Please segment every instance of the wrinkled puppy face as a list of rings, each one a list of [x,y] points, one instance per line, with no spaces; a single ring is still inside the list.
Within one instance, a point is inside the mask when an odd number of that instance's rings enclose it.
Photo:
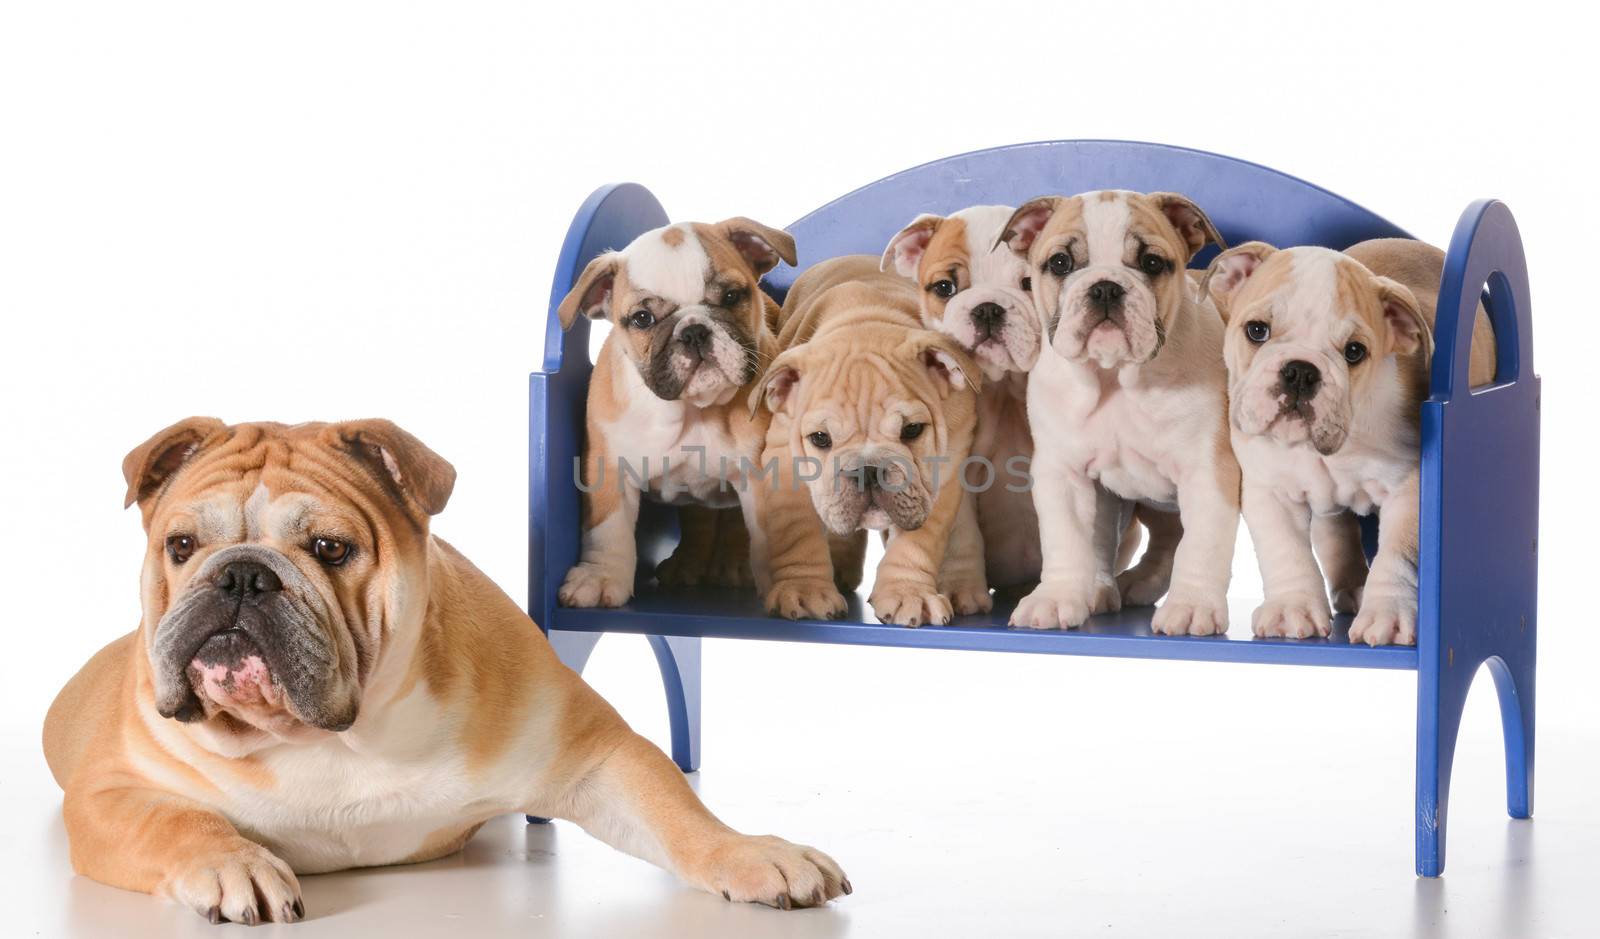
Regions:
[[[1147,362],[1159,355],[1173,321],[1191,298],[1183,271],[1191,257],[1209,242],[1221,243],[1220,235],[1201,210],[1185,197],[1172,193],[1143,194],[1123,191],[1098,191],[1071,197],[1046,197],[1024,204],[1011,218],[1001,239],[1030,266],[1034,298],[1053,350],[1071,361],[1096,363],[1103,369]]]
[[[778,357],[763,380],[765,405],[791,417],[791,452],[796,462],[795,478],[805,479],[818,514],[829,531],[841,535],[864,528],[914,530],[925,523],[940,486],[953,484],[956,467],[947,462],[951,429],[945,424],[943,400],[969,386],[967,375],[970,363],[948,340],[930,331],[917,331],[911,339],[903,339],[886,354],[875,351],[871,335],[861,335],[849,349],[836,342],[801,345]]]
[[[765,307],[757,282],[782,259],[792,264],[796,260],[793,241],[786,233],[737,217],[715,225],[683,223],[644,233],[621,251],[606,253],[592,260],[557,310],[564,326],[569,326],[580,312],[594,319],[608,318],[647,387],[661,400],[683,400],[700,407],[726,403],[742,387],[755,379],[758,367],[758,337],[764,325]]]
[[[882,258],[882,267],[914,280],[921,289],[920,313],[924,325],[947,335],[972,354],[986,378],[997,381],[1008,373],[1029,371],[1038,358],[1043,328],[1031,296],[1031,277],[1026,260],[1001,243],[1001,236],[1014,210],[1006,206],[976,206],[945,216],[921,215],[892,239]]]
[[[1231,421],[1240,431],[1293,445],[1307,443],[1324,456],[1341,449],[1362,409],[1374,395],[1402,381],[1394,355],[1414,353],[1427,340],[1428,330],[1411,292],[1341,253],[1316,246],[1280,250],[1258,242],[1241,245],[1217,257],[1207,287],[1227,325],[1224,353],[1229,375]]]
[[[215,719],[236,729],[242,724],[283,737],[308,730],[346,730],[357,718],[363,688],[391,643],[415,641],[427,601],[427,515],[442,508],[454,479],[453,468],[386,420],[327,425],[226,425],[211,419],[191,419],[159,433],[125,460],[130,502],[139,501],[150,541],[142,578],[143,632],[159,714],[188,723]]]

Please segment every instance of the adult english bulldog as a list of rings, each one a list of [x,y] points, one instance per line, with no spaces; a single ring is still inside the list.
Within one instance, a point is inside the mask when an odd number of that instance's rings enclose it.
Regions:
[[[635,532],[641,496],[680,506],[681,539],[673,555],[657,569],[658,580],[667,586],[746,585],[751,581],[744,476],[762,441],[745,401],[761,366],[777,352],[772,327],[779,308],[759,287],[760,278],[782,260],[795,263],[795,244],[787,233],[741,217],[715,224],[681,223],[643,233],[622,250],[603,253],[589,263],[558,307],[559,321],[567,328],[581,315],[612,323],[589,382],[582,476],[582,544],[579,562],[570,570],[557,595],[562,604],[580,607],[619,607],[633,595],[637,560]]]
[[[289,426],[190,418],[158,433],[124,460],[128,505],[138,503],[149,539],[140,580],[142,623],[95,655],[58,695],[45,721],[43,749],[64,794],[64,814],[74,869],[106,884],[168,896],[216,922],[296,921],[305,915],[296,874],[428,860],[458,850],[488,818],[513,811],[573,820],[599,838],[725,898],[788,907],[820,904],[851,889],[838,865],[816,849],[734,832],[705,809],[674,765],[559,661],[536,626],[498,587],[428,528],[450,495],[456,474],[449,464],[396,425],[380,420]]]
[[[755,486],[760,536],[765,543],[754,555],[770,558],[770,570],[758,572],[758,582],[765,582],[769,608],[783,616],[837,615],[846,609],[838,585],[860,580],[858,571],[843,571],[844,563],[859,564],[863,529],[887,532],[886,554],[878,567],[869,602],[882,621],[910,626],[947,623],[952,615],[987,611],[993,605],[984,576],[983,546],[972,503],[956,475],[971,450],[979,378],[966,352],[947,336],[921,327],[916,289],[901,277],[879,271],[878,257],[847,256],[815,264],[796,280],[782,305],[779,353],[761,380],[762,396],[750,404],[771,411],[761,461],[774,475],[771,483]]]
[[[1232,444],[1243,471],[1243,514],[1260,558],[1266,600],[1252,618],[1256,635],[1299,638],[1330,635],[1328,586],[1332,585],[1335,611],[1357,613],[1348,635],[1352,642],[1413,644],[1416,636],[1420,405],[1427,392],[1435,310],[1445,257],[1437,248],[1410,239],[1379,239],[1360,243],[1342,253],[1319,247],[1276,248],[1256,241],[1223,253],[1213,262],[1208,288],[1227,324],[1226,357],[1230,387]],[[1470,380],[1475,386],[1493,378],[1496,345],[1486,312],[1480,308],[1472,337]],[[1352,513],[1379,515],[1379,544],[1369,575]]]
[[[989,585],[999,588],[1030,588],[1039,581],[1041,564],[1039,528],[1028,481],[1034,446],[1027,415],[1027,375],[1038,359],[1045,330],[1032,299],[1032,275],[1027,262],[1002,243],[1001,237],[1015,209],[1005,205],[973,206],[944,216],[929,213],[918,216],[891,239],[880,265],[910,279],[920,288],[919,305],[923,325],[950,336],[973,356],[984,376],[972,453],[979,460],[965,474],[970,493],[974,494]],[[1150,531],[1150,542],[1138,568],[1127,569],[1132,553],[1139,547],[1140,531],[1132,518],[1123,536],[1116,566],[1122,599],[1137,605],[1153,603],[1167,590],[1173,554],[1182,530],[1176,515],[1138,507],[1134,514]]]
[[[1238,523],[1239,470],[1229,444],[1221,320],[1185,274],[1187,263],[1204,245],[1223,239],[1195,203],[1176,193],[1097,192],[1036,199],[1016,209],[1000,239],[1028,263],[1035,302],[1045,321],[1048,346],[1030,375],[1027,391],[1028,413],[1036,444],[1033,494],[1041,529],[1043,561],[1041,584],[1013,610],[1012,625],[1035,628],[1073,628],[1097,612],[1119,609],[1123,599],[1109,563],[1130,502],[1179,513],[1183,533],[1174,557],[1169,594],[1151,618],[1156,633],[1208,635],[1227,631],[1226,593]]]

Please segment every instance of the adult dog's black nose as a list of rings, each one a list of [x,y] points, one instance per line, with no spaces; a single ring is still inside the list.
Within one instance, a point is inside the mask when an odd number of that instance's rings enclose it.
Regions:
[[[264,593],[276,592],[282,589],[281,580],[270,568],[256,561],[239,560],[226,564],[214,579],[215,586],[224,592],[240,599],[253,599]]]
[[[679,342],[692,351],[699,353],[703,353],[709,349],[712,339],[712,335],[708,326],[697,323],[686,326],[678,335]]]
[[[1320,371],[1311,363],[1301,360],[1292,360],[1281,366],[1279,374],[1282,387],[1295,401],[1306,400],[1314,396],[1320,384],[1321,378]]]
[[[979,332],[984,336],[991,335],[1003,323],[1005,316],[1005,309],[995,302],[983,302],[975,306],[971,312],[972,319]]]
[[[1103,311],[1111,311],[1120,305],[1125,295],[1125,290],[1121,285],[1109,280],[1101,280],[1087,287],[1087,296],[1091,303]]]

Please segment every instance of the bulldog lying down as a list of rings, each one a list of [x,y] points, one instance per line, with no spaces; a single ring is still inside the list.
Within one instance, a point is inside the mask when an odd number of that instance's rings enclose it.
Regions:
[[[563,664],[520,608],[452,547],[429,534],[429,518],[443,509],[454,485],[454,468],[410,435],[384,420],[289,426],[191,418],[159,432],[124,460],[128,505],[138,502],[149,541],[141,579],[142,624],[97,653],[58,695],[45,721],[44,752],[65,793],[64,816],[75,870],[112,886],[166,895],[216,922],[295,921],[305,916],[296,874],[428,860],[457,851],[486,820],[509,811],[570,819],[609,844],[673,871],[690,884],[730,899],[785,907],[818,905],[852,889],[836,862],[814,848],[734,832],[705,809],[676,767]]]
[[[1319,247],[1277,248],[1255,241],[1222,253],[1213,263],[1208,288],[1227,324],[1225,356],[1228,371],[1232,446],[1243,472],[1242,511],[1260,560],[1266,600],[1252,618],[1256,635],[1298,638],[1330,635],[1329,585],[1337,612],[1357,613],[1348,635],[1352,642],[1413,644],[1416,640],[1420,405],[1426,394],[1436,304],[1445,255],[1427,244],[1405,239],[1378,239],[1357,244],[1343,253]],[[1496,345],[1486,312],[1480,307],[1474,327],[1469,374],[1473,386],[1492,379]],[[1379,513],[1379,544],[1369,576],[1353,513]]]

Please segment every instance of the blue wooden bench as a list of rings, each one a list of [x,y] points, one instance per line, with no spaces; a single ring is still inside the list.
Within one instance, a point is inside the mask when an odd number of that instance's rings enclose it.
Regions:
[[[658,202],[639,185],[623,184],[597,190],[577,211],[557,261],[550,302],[543,369],[531,374],[529,426],[530,504],[529,609],[567,664],[580,671],[602,633],[643,633],[654,648],[666,687],[674,761],[687,772],[700,764],[700,640],[708,637],[994,651],[1411,670],[1417,671],[1416,870],[1433,877],[1443,869],[1449,770],[1470,682],[1485,663],[1499,693],[1506,753],[1508,812],[1519,819],[1530,816],[1533,767],[1540,389],[1533,367],[1528,279],[1519,234],[1508,208],[1492,200],[1476,202],[1463,213],[1449,245],[1439,304],[1430,398],[1423,404],[1419,637],[1416,647],[1369,647],[1347,643],[1345,616],[1330,640],[1254,640],[1237,625],[1229,637],[1161,637],[1149,632],[1149,607],[1097,617],[1078,631],[1046,632],[1007,629],[1008,606],[939,627],[910,629],[876,623],[857,597],[842,621],[788,621],[766,616],[753,592],[665,592],[652,587],[647,576],[677,537],[670,513],[646,510],[640,518],[640,588],[630,605],[618,610],[561,608],[555,593],[579,549],[579,495],[574,482],[574,460],[581,452],[586,389],[590,372],[588,320],[563,333],[554,310],[588,259],[670,221]],[[1019,204],[1032,196],[1111,188],[1180,191],[1202,205],[1231,244],[1257,238],[1280,246],[1313,244],[1342,248],[1365,238],[1406,235],[1392,223],[1332,193],[1277,171],[1216,154],[1152,144],[1106,141],[1056,141],[1004,147],[946,158],[887,177],[834,200],[789,226],[799,245],[800,265],[773,271],[766,284],[779,299],[806,265],[845,253],[880,253],[892,234],[920,211],[945,213],[978,203]],[[1466,387],[1472,320],[1478,300],[1487,302],[1498,342],[1497,374],[1490,387]],[[1248,623],[1246,605],[1232,611],[1235,624]]]

